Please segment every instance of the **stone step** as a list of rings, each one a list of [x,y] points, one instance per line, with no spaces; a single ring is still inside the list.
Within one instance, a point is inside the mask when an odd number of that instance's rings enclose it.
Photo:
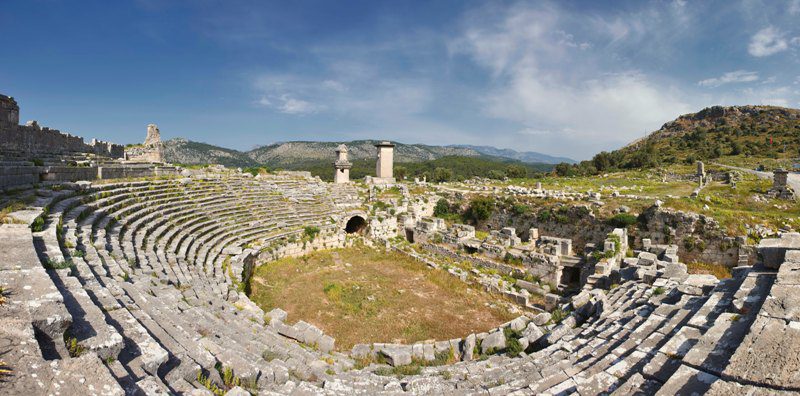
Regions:
[[[77,345],[86,350],[94,352],[102,359],[117,359],[123,345],[123,339],[113,326],[107,323],[103,312],[93,302],[77,278],[67,275],[66,271],[62,270],[57,272],[61,284],[57,286],[64,297],[65,304],[73,319],[72,323],[68,330],[67,343],[73,337],[77,340]]]

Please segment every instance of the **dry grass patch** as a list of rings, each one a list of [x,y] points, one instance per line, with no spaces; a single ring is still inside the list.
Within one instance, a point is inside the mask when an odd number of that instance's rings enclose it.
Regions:
[[[730,268],[724,265],[720,264],[704,263],[697,262],[695,263],[690,263],[686,264],[687,268],[689,274],[707,274],[714,275],[718,279],[722,279],[731,278],[732,274]]]
[[[256,271],[252,284],[251,299],[266,311],[278,307],[288,311],[288,322],[304,320],[317,326],[336,339],[337,349],[346,350],[358,343],[379,342],[396,342],[409,343],[431,339],[442,340],[462,337],[473,332],[486,331],[515,317],[497,303],[501,298],[465,284],[442,270],[433,270],[403,254],[359,246],[351,248],[317,252],[300,258],[286,258],[260,266]]]

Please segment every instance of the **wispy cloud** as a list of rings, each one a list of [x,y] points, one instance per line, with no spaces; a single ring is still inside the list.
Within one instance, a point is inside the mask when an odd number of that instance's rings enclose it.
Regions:
[[[554,131],[554,137],[563,141],[606,142],[612,139],[618,142],[627,141],[682,113],[692,109],[682,99],[679,91],[634,68],[605,68],[605,49],[593,51],[580,51],[569,43],[582,41],[572,31],[578,30],[571,22],[572,17],[551,6],[518,6],[500,12],[492,18],[485,17],[469,19],[462,35],[455,43],[457,49],[491,72],[495,80],[494,87],[486,94],[483,111],[489,116],[522,124],[519,134],[542,136],[529,131]],[[641,35],[646,27],[621,17],[605,24],[610,42],[624,40],[632,34]],[[580,59],[581,65],[571,66],[572,59]]]
[[[718,87],[726,84],[735,83],[753,82],[759,80],[759,76],[757,72],[741,70],[730,72],[728,72],[719,77],[705,79],[698,82],[698,85],[705,87]]]
[[[763,57],[773,55],[788,49],[789,45],[784,35],[780,30],[773,26],[768,26],[758,31],[751,39],[748,48],[750,55],[757,57]]]

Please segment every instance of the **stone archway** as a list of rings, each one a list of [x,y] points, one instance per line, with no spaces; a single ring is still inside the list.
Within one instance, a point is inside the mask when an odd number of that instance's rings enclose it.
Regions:
[[[347,222],[345,226],[345,232],[349,234],[357,233],[359,234],[363,234],[367,228],[367,222],[363,216],[357,215],[353,215]]]

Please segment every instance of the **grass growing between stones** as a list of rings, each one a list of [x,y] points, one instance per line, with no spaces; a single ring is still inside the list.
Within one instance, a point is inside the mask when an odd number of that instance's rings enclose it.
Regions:
[[[444,271],[431,269],[401,253],[373,249],[365,246],[318,252],[299,258],[286,258],[260,266],[253,276],[251,299],[266,311],[279,306],[289,313],[288,323],[303,320],[313,324],[335,338],[337,349],[347,350],[357,343],[384,342],[411,343],[428,339],[445,340],[464,336],[474,332],[486,331],[515,317],[496,302],[501,298],[467,285]]]
[[[731,278],[732,274],[730,268],[724,265],[720,264],[706,263],[697,262],[695,263],[687,263],[687,270],[689,274],[709,274],[714,276],[718,279],[724,279]]]

